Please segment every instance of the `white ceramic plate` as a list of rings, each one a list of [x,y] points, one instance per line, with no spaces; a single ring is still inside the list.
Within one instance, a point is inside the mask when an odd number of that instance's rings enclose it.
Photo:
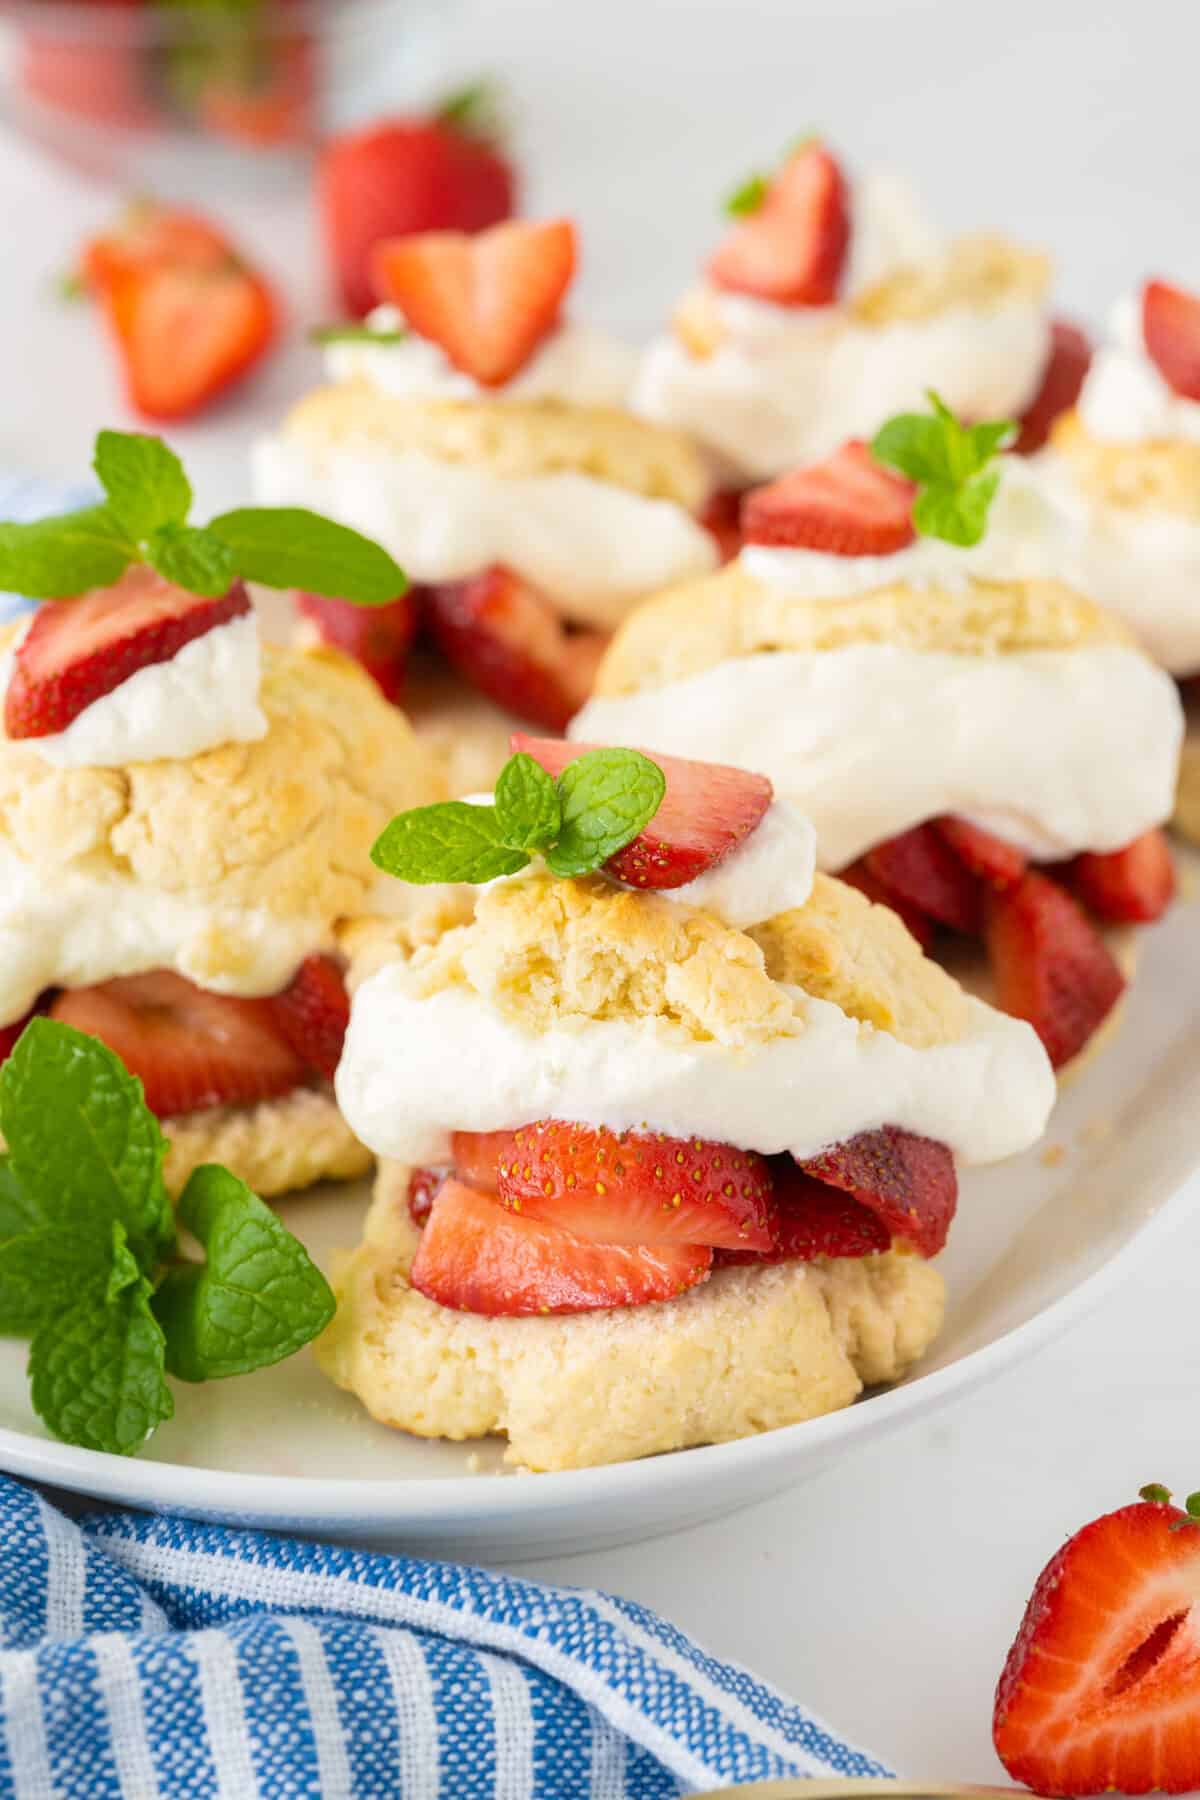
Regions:
[[[967,1174],[944,1266],[951,1294],[946,1328],[934,1352],[907,1382],[838,1414],[747,1440],[579,1473],[519,1477],[503,1470],[499,1444],[432,1444],[390,1432],[326,1382],[307,1353],[250,1378],[176,1390],[177,1414],[139,1458],[122,1459],[79,1450],[48,1440],[29,1408],[24,1345],[0,1342],[0,1466],[14,1473],[118,1503],[466,1556],[512,1558],[620,1542],[699,1522],[780,1490],[865,1442],[988,1380],[1056,1334],[1118,1282],[1136,1279],[1136,1255],[1163,1221],[1200,1195],[1200,905],[1193,865],[1190,897],[1146,938],[1139,974],[1117,1039],[1065,1090],[1044,1146],[1001,1167]],[[336,1245],[353,1243],[367,1188],[360,1184],[302,1196],[284,1206],[285,1217],[323,1260]]]

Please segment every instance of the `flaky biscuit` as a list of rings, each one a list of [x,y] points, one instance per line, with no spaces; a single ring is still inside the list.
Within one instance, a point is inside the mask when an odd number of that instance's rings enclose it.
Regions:
[[[162,1121],[169,1146],[163,1174],[170,1194],[177,1196],[195,1168],[206,1163],[222,1163],[261,1197],[270,1198],[326,1180],[348,1179],[368,1173],[374,1158],[352,1134],[327,1088],[299,1088],[280,1098],[245,1107],[212,1107]]]
[[[1052,275],[1051,259],[1043,253],[1026,249],[998,235],[975,234],[954,241],[940,256],[892,272],[850,298],[849,310],[858,323],[880,328],[896,323],[926,320],[957,307],[989,313],[1010,305],[1042,303],[1048,293]]]
[[[1182,753],[1173,824],[1182,836],[1192,843],[1200,846],[1200,723],[1190,721],[1188,734],[1185,740]]]
[[[849,1406],[866,1385],[897,1380],[922,1356],[941,1327],[945,1292],[937,1269],[901,1248],[873,1257],[719,1270],[702,1286],[669,1302],[550,1318],[486,1318],[439,1307],[409,1286],[408,1272],[418,1240],[406,1208],[408,1169],[383,1164],[364,1240],[335,1278],[339,1313],[315,1348],[321,1367],[338,1385],[355,1393],[376,1419],[420,1436],[463,1440],[503,1431],[509,1438],[507,1461],[539,1471],[588,1467],[695,1445],[735,1440]]]
[[[1080,488],[1096,503],[1130,512],[1165,513],[1192,521],[1200,521],[1200,443],[1180,439],[1117,443],[1091,437],[1077,411],[1062,416],[1053,427],[1050,446],[1069,466]]]
[[[370,455],[422,454],[440,462],[480,467],[507,478],[570,472],[591,476],[649,498],[671,500],[691,513],[700,510],[713,484],[705,460],[685,434],[614,408],[572,406],[559,401],[417,400],[386,394],[360,381],[315,389],[297,403],[283,422],[282,437],[300,445],[317,466],[323,454],[350,449]]]

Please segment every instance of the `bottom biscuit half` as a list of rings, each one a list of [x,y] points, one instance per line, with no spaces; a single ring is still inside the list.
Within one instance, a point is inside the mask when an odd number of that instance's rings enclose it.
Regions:
[[[349,1179],[367,1174],[373,1157],[354,1137],[336,1105],[331,1088],[300,1088],[280,1098],[242,1107],[220,1106],[180,1115],[162,1122],[169,1145],[163,1173],[169,1192],[177,1196],[194,1168],[205,1163],[221,1163],[263,1198],[275,1197],[329,1179]]]

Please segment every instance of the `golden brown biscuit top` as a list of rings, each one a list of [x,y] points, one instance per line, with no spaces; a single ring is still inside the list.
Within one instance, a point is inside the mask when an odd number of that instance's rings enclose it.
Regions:
[[[1183,440],[1150,440],[1134,443],[1115,443],[1091,437],[1078,413],[1073,410],[1056,421],[1051,438],[1052,449],[1068,463],[1081,489],[1096,503],[1135,513],[1166,513],[1200,523],[1200,443]]]
[[[957,239],[941,255],[922,264],[896,270],[854,296],[849,307],[857,322],[875,327],[929,319],[956,307],[989,313],[1016,304],[1039,304],[1046,299],[1052,275],[1050,259],[1044,253],[1025,249],[998,235],[978,234]]]

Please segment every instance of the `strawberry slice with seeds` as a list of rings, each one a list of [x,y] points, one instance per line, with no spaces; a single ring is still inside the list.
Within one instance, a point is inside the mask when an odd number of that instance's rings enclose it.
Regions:
[[[992,1735],[999,1758],[1013,1778],[1043,1795],[1177,1793],[1200,1789],[1200,1531],[1184,1512],[1168,1504],[1141,1501],[1085,1525],[1057,1552],[1040,1576],[999,1680]]]
[[[967,934],[977,931],[980,923],[979,885],[972,873],[932,824],[922,824],[869,850],[865,859],[870,872],[909,907],[914,908],[943,925]]]
[[[854,887],[874,903],[885,905],[897,915],[923,950],[928,951],[936,938],[936,925],[933,919],[916,907],[912,906],[873,874],[864,857],[840,871],[838,879]]]
[[[808,549],[838,556],[885,556],[899,551],[915,540],[912,512],[916,486],[875,461],[867,444],[853,439],[822,461],[801,467],[764,486],[751,490],[741,502],[741,529],[745,544]]]
[[[724,765],[711,764],[646,752],[667,778],[663,802],[645,830],[603,865],[612,878],[637,888],[672,889],[685,885],[732,853],[760,823],[774,796],[769,779]],[[556,778],[570,762],[597,745],[532,738],[516,732],[511,739],[512,751],[528,753]]]
[[[171,971],[157,971],[61,992],[50,1005],[50,1015],[100,1039],[121,1058],[127,1069],[142,1080],[147,1105],[161,1118],[219,1105],[247,1105],[290,1092],[305,1080],[306,1067],[281,1030],[273,1001],[269,999],[247,999],[210,993]]]
[[[1026,871],[1028,858],[1017,847],[961,818],[949,816],[934,821],[933,826],[970,872],[991,887],[1002,891],[1017,884]]]
[[[1070,870],[1073,889],[1085,905],[1103,920],[1115,923],[1151,923],[1163,915],[1176,894],[1176,874],[1170,846],[1162,830],[1152,829],[1118,851],[1106,853],[1084,853],[1076,858]]]
[[[291,982],[272,1002],[279,1027],[286,1040],[308,1069],[328,1080],[332,1080],[341,1057],[350,1014],[349,1000],[340,968],[330,956],[315,954],[305,959]]]
[[[1116,1005],[1126,985],[1124,976],[1090,919],[1072,896],[1054,880],[1030,870],[1016,887],[1003,894],[988,893],[985,900],[984,938],[995,979],[997,1003],[1001,1009],[1032,1024],[1056,1069],[1073,1059]]]
[[[1200,402],[1200,297],[1158,280],[1147,282],[1142,295],[1142,332],[1147,353],[1171,389],[1181,397]]]
[[[410,1274],[412,1286],[439,1305],[487,1316],[536,1316],[636,1305],[673,1298],[707,1278],[712,1264],[712,1249],[690,1245],[632,1246],[594,1243],[556,1225],[511,1211],[489,1196],[452,1177],[443,1185],[433,1203]]]
[[[90,704],[111,692],[142,668],[171,659],[188,643],[232,619],[250,613],[251,604],[244,585],[237,581],[222,598],[203,598],[167,581],[146,565],[133,564],[112,587],[93,589],[76,599],[48,603],[39,608],[15,654],[5,702],[5,731],[13,739],[41,737],[61,732]]]
[[[250,372],[275,342],[279,320],[275,297],[264,279],[232,258],[219,265],[162,265],[114,279],[103,293],[108,319],[120,352],[130,404],[149,420],[170,421],[193,416]]]
[[[501,386],[517,374],[555,325],[577,263],[576,230],[567,219],[540,222],[513,220],[472,236],[462,232],[432,232],[383,241],[373,251],[372,268],[379,297],[400,307],[410,328],[438,345],[453,365],[485,387]]]
[[[428,1166],[415,1168],[410,1177],[407,1196],[407,1203],[410,1216],[414,1224],[422,1228],[426,1224],[435,1199],[452,1172],[449,1168],[440,1166]]]
[[[723,1264],[772,1264],[790,1261],[810,1261],[819,1258],[858,1258],[885,1251],[891,1244],[891,1232],[881,1218],[854,1196],[813,1178],[785,1157],[770,1159],[776,1207],[776,1243],[765,1254],[748,1250],[720,1250],[715,1260]]]
[[[295,596],[299,612],[314,625],[321,641],[349,655],[370,675],[385,698],[396,705],[402,696],[408,653],[418,628],[419,616],[415,597],[410,590],[392,603],[367,608],[348,601],[301,592]]]
[[[118,279],[166,266],[214,267],[228,263],[234,252],[224,232],[203,215],[150,200],[140,200],[129,206],[109,229],[85,242],[80,261],[81,276],[94,296],[102,296]]]
[[[1075,405],[1089,369],[1093,354],[1090,340],[1079,327],[1066,320],[1052,321],[1050,350],[1037,392],[1021,416],[1019,434],[1013,447],[1017,454],[1030,454],[1044,446],[1056,419]]]
[[[426,610],[429,631],[445,656],[466,680],[507,711],[549,730],[563,730],[588,697],[608,639],[601,631],[567,631],[550,600],[505,568],[494,567],[465,582],[428,588]]]
[[[881,1220],[890,1233],[907,1239],[923,1256],[932,1257],[944,1247],[957,1205],[957,1178],[952,1154],[946,1145],[890,1125],[860,1134],[805,1161],[799,1167],[817,1180],[850,1193]]]
[[[647,1133],[618,1132],[547,1119],[508,1133],[485,1134],[481,1139],[465,1133],[455,1134],[452,1151],[460,1174],[492,1164],[491,1185],[505,1206],[594,1242],[627,1245],[692,1245],[769,1250],[774,1242],[771,1171],[764,1157],[726,1144]]]
[[[847,187],[837,162],[819,142],[811,142],[796,150],[777,173],[756,209],[732,228],[708,263],[708,276],[718,287],[785,305],[825,306],[836,298],[851,233]]]

